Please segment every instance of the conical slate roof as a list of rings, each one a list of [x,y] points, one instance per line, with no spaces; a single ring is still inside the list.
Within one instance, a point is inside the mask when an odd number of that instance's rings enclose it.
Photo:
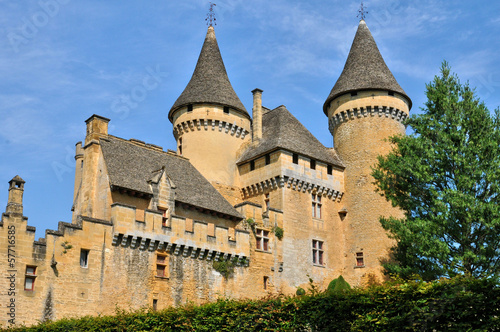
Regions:
[[[190,81],[169,112],[169,118],[172,122],[173,113],[178,109],[189,104],[204,103],[211,103],[230,107],[250,118],[245,108],[233,89],[228,77],[220,52],[215,35],[214,28],[209,26],[207,33],[196,67]]]
[[[327,108],[332,99],[343,94],[355,91],[364,90],[385,90],[398,93],[404,96],[408,101],[411,109],[411,100],[400,86],[385,63],[373,37],[364,20],[361,20],[359,25],[347,59],[343,71],[330,93],[323,107],[325,114],[327,113]]]

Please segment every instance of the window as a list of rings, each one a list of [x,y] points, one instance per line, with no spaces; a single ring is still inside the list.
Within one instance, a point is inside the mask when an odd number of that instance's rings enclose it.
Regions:
[[[316,240],[312,240],[312,256],[313,264],[318,265],[324,265],[324,256],[323,241]]]
[[[33,291],[34,289],[34,285],[36,277],[36,266],[26,266],[25,281],[24,289],[28,291]]]
[[[264,230],[260,229],[256,229],[256,249],[264,251],[269,251],[269,231]]]
[[[298,164],[299,158],[298,154],[296,154],[294,153],[292,157],[293,158],[293,162],[294,164]]]
[[[191,104],[190,103],[187,107],[187,112],[192,112],[193,110],[193,105]]]
[[[165,278],[169,277],[168,276],[167,272],[168,272],[166,268],[167,268],[167,256],[165,255],[158,254],[156,260],[156,277]]]
[[[268,276],[264,276],[263,279],[263,286],[264,290],[267,290],[268,286],[269,278]]]
[[[321,214],[321,209],[322,205],[321,200],[321,196],[316,194],[312,194],[312,217],[314,218],[321,219],[322,215]]]
[[[225,114],[229,114],[229,107],[228,106],[224,106],[223,111]]]
[[[265,194],[265,198],[264,200],[265,204],[266,212],[269,211],[270,207],[270,203],[269,194],[270,193]]]
[[[327,165],[327,173],[328,175],[332,175],[332,165]]]
[[[168,220],[167,209],[163,209],[159,208],[159,211],[162,212],[162,227],[168,227]]]
[[[80,260],[80,266],[83,268],[87,268],[88,266],[89,250],[85,249],[81,249]]]
[[[356,267],[362,267],[366,266],[364,264],[364,257],[363,252],[357,252],[356,255]]]
[[[394,92],[390,91],[388,93],[389,96],[394,96]]]
[[[158,308],[157,307],[158,300],[157,299],[153,299],[153,306],[152,304],[153,308],[153,311],[157,311]]]
[[[312,169],[316,169],[316,161],[314,159],[310,159],[310,168]]]
[[[265,157],[265,164],[268,165],[269,165],[271,161],[270,154],[266,154]]]
[[[357,96],[358,93],[356,92],[351,92],[351,96]]]
[[[255,169],[255,161],[253,160],[251,161],[250,162],[250,171],[256,170]]]
[[[180,137],[179,140],[179,145],[178,147],[179,155],[182,155],[182,137]]]

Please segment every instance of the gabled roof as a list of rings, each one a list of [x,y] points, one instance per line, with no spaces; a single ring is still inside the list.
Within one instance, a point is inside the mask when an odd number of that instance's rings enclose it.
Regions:
[[[327,148],[316,139],[284,106],[280,106],[272,110],[269,110],[262,115],[262,138],[257,146],[252,145],[243,153],[238,162],[240,164],[277,149],[283,149],[321,161],[330,164],[342,167],[345,167],[334,150]]]
[[[214,29],[211,25],[208,30],[196,67],[190,81],[169,112],[169,118],[172,122],[174,112],[178,109],[189,104],[204,103],[209,103],[228,106],[250,118],[245,108],[236,94],[229,80],[222,58],[215,35]]]
[[[164,168],[167,176],[175,183],[175,200],[190,205],[240,219],[242,218],[238,211],[206,180],[187,159],[165,152],[139,146],[128,141],[112,137],[100,140],[105,163],[108,171],[110,186],[121,188],[152,195],[153,193],[150,183],[160,169]]]
[[[373,37],[364,20],[361,20],[359,25],[343,70],[339,78],[330,93],[323,107],[325,114],[327,113],[327,108],[332,99],[343,94],[355,91],[364,90],[385,90],[395,92],[404,96],[408,101],[411,109],[411,100],[400,86],[387,66],[379,50]]]

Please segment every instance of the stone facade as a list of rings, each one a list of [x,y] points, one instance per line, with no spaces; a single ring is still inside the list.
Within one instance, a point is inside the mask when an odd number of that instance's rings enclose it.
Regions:
[[[298,286],[307,289],[310,277],[322,289],[341,274],[352,285],[361,286],[369,279],[383,280],[380,261],[388,258],[388,250],[392,244],[378,222],[379,216],[402,215],[375,192],[370,173],[378,155],[386,153],[392,148],[385,138],[406,131],[402,122],[408,115],[412,103],[394,79],[389,77],[378,86],[369,85],[350,73],[368,67],[365,81],[376,82],[370,75],[390,75],[366,26],[362,20],[343,73],[324,105],[335,144],[335,149],[323,147],[283,106],[271,110],[262,106],[262,90],[254,89],[253,120],[248,114],[232,88],[224,68],[212,26],[208,32],[193,78],[169,112],[177,145],[175,152],[134,139],[126,140],[108,134],[108,119],[94,114],[88,119],[85,140],[76,144],[73,216],[71,223],[60,222],[57,230],[46,230],[44,239],[35,240],[35,230],[23,215],[23,195],[25,183],[18,175],[9,182],[9,197],[0,224],[0,325],[33,324],[39,321],[86,315],[112,314],[117,309],[163,308],[190,303],[202,304],[221,297],[240,298],[259,298],[271,294],[294,294]],[[358,58],[360,45],[368,39],[367,53],[373,53],[374,64]]]

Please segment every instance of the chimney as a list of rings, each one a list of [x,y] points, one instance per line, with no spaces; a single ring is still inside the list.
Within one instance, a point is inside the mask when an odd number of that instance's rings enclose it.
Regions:
[[[108,134],[108,124],[110,120],[107,118],[95,114],[85,121],[87,125],[87,135],[85,141],[85,146],[93,140],[97,140],[101,137],[106,137]]]
[[[262,136],[262,94],[263,90],[257,88],[252,91],[253,95],[253,141],[261,140]]]
[[[25,181],[17,175],[9,182],[9,191],[8,202],[6,210],[7,213],[14,213],[23,214],[23,199],[24,185]]]

